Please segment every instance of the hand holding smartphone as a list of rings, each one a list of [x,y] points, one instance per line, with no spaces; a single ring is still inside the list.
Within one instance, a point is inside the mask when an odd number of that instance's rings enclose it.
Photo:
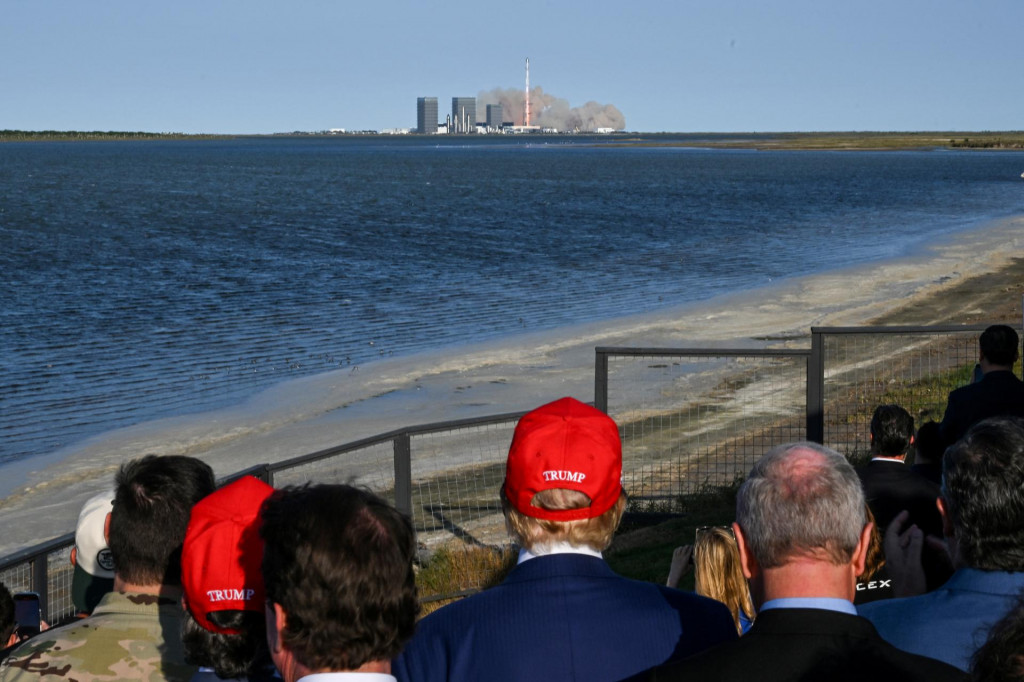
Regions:
[[[15,618],[17,625],[17,633],[22,640],[40,633],[41,617],[39,595],[34,592],[19,592],[13,595],[15,606]]]

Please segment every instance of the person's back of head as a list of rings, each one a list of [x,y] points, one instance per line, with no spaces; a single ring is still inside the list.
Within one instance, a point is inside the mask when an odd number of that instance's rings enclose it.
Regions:
[[[933,464],[941,466],[942,456],[946,445],[941,436],[940,424],[935,421],[927,421],[918,428],[915,440],[915,463],[922,464]]]
[[[993,417],[974,425],[963,438],[946,451],[943,462],[942,504],[952,536],[957,564],[992,571],[1024,571],[1024,419],[1013,417]]]
[[[74,566],[71,591],[72,601],[79,614],[89,614],[94,610],[102,597],[113,589],[114,579],[114,566],[112,554],[108,545],[105,530],[106,517],[112,511],[113,491],[105,491],[87,500],[80,512],[75,533],[75,544],[72,550],[71,560]]]
[[[110,518],[108,539],[115,566],[115,575],[124,583],[150,586],[180,584],[180,551],[193,505],[215,489],[214,473],[208,465],[194,457],[148,455],[122,465],[115,479],[115,497]]]
[[[854,469],[841,454],[821,445],[807,442],[784,445],[769,452],[758,461],[738,492],[736,522],[742,530],[747,546],[762,568],[776,568],[796,558],[810,558],[840,565],[850,563],[866,524],[866,505],[860,481]]]
[[[1017,332],[1011,327],[1007,325],[992,325],[985,330],[979,338],[980,353],[990,364],[1003,367],[1010,367],[1014,364],[1018,357],[1019,338]]]
[[[500,493],[509,531],[521,546],[533,552],[542,554],[553,545],[561,543],[603,551],[610,543],[626,506],[626,498],[621,486],[621,443],[616,423],[604,413],[572,398],[563,398],[538,408],[523,416],[517,424],[506,464],[506,477]]]
[[[754,611],[747,583],[741,567],[738,548],[731,528],[716,526],[698,531],[694,545],[693,554],[695,585],[695,593],[723,602],[729,609],[738,632],[742,632],[740,615],[741,611],[748,619],[753,619]]]
[[[293,661],[308,671],[347,671],[396,657],[412,634],[418,609],[413,568],[416,541],[410,521],[387,502],[367,491],[344,485],[319,485],[279,490],[264,504],[262,534],[265,544],[262,568],[269,607],[275,615],[268,623],[268,636],[275,663],[286,680],[293,679]]]
[[[265,593],[261,570],[264,546],[259,531],[262,504],[273,492],[273,488],[251,476],[245,476],[206,496],[193,507],[182,550],[182,581],[185,609],[182,622],[182,638],[188,663],[211,668],[222,679],[253,677],[266,671],[271,664],[266,645],[265,609]]]
[[[872,453],[879,456],[888,457],[894,457],[906,454],[913,439],[914,433],[914,421],[911,415],[903,408],[895,404],[879,405],[874,411],[870,425]]]

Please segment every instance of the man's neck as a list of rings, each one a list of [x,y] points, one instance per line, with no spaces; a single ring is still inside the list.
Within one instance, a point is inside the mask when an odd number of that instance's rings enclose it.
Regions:
[[[113,592],[148,594],[177,599],[180,594],[180,587],[161,584],[145,584],[135,583],[122,579],[120,575],[115,574],[113,588]]]
[[[990,362],[983,358],[982,358],[979,363],[980,368],[983,375],[987,375],[991,372],[1004,371],[1012,371],[1012,366],[1008,365],[998,365]]]
[[[850,566],[832,564],[826,561],[809,559],[797,559],[775,568],[763,569],[758,580],[759,585],[752,585],[756,607],[768,601],[785,598],[836,598],[852,602],[854,598],[856,579]]]
[[[890,456],[884,455],[876,454],[872,456],[872,461],[889,461],[903,463],[905,463],[906,453],[902,453],[904,454]]]
[[[282,672],[285,682],[294,682],[308,676],[323,673],[341,672],[352,673],[370,673],[391,674],[391,660],[378,660],[368,662],[354,670],[335,670],[323,669],[314,671],[301,664],[296,661],[293,667],[289,668]]]

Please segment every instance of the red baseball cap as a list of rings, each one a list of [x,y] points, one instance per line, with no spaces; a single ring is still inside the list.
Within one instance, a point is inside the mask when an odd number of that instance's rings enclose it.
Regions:
[[[505,495],[513,507],[526,516],[553,521],[570,521],[597,517],[609,510],[621,496],[621,442],[617,425],[608,415],[571,397],[566,397],[540,407],[524,415],[517,424],[508,456],[504,489]],[[568,489],[580,491],[590,497],[591,505],[585,508],[565,510],[547,510],[532,505],[531,501],[537,493],[548,489]]]
[[[206,630],[223,634],[238,634],[237,630],[219,627],[208,619],[208,613],[225,610],[264,611],[265,592],[261,569],[264,544],[259,533],[262,503],[275,491],[272,487],[251,476],[244,476],[205,497],[193,507],[182,550],[182,583],[188,608],[195,619]]]

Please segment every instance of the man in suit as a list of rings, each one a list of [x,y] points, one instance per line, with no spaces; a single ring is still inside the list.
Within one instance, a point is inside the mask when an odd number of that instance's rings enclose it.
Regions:
[[[867,500],[879,529],[883,533],[893,519],[903,510],[908,510],[910,523],[916,524],[926,534],[938,535],[941,531],[941,521],[936,505],[940,487],[914,472],[905,462],[910,445],[914,442],[914,421],[910,414],[899,405],[880,405],[874,412],[870,426],[870,434],[872,459],[868,464],[857,469]]]
[[[617,426],[609,416],[572,398],[564,398],[530,412],[518,422],[510,449],[501,496],[507,527],[521,547],[518,565],[501,585],[442,608],[421,621],[411,642],[392,667],[399,681],[485,680],[492,682],[531,680],[587,680],[593,682],[633,679],[652,666],[687,656],[738,636],[728,609],[719,602],[651,583],[632,581],[614,574],[600,554],[609,545],[627,502],[621,486],[621,445]]]
[[[734,529],[744,573],[749,581],[757,615],[752,630],[736,641],[652,672],[652,680],[712,680],[730,682],[801,680],[899,680],[903,682],[964,679],[963,673],[943,663],[900,651],[881,639],[869,622],[857,616],[852,603],[857,575],[862,574],[873,527],[867,520],[861,483],[851,465],[839,453],[814,443],[797,443],[779,447],[760,458],[739,491]]]
[[[939,506],[955,574],[937,590],[920,596],[867,604],[860,608],[860,613],[874,624],[883,637],[901,649],[940,659],[967,671],[972,653],[984,642],[989,627],[1012,608],[1016,595],[1024,589],[1024,418],[996,417],[978,423],[944,455],[944,480]]]
[[[978,368],[982,375],[980,380],[952,391],[949,395],[946,409],[940,427],[942,439],[948,446],[961,438],[973,424],[991,416],[1006,415],[1024,417],[1024,383],[1014,375],[1012,368],[1019,355],[1019,339],[1015,330],[1007,325],[994,325],[987,328],[979,338],[979,357]]]

